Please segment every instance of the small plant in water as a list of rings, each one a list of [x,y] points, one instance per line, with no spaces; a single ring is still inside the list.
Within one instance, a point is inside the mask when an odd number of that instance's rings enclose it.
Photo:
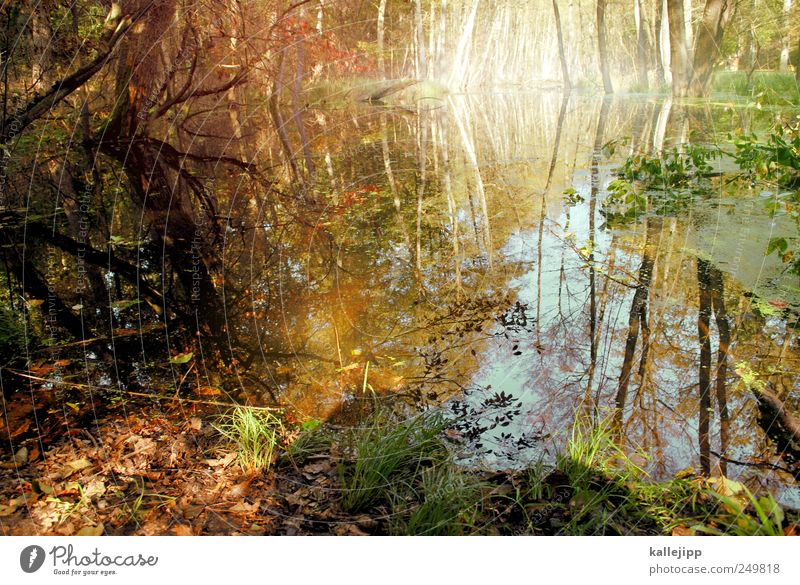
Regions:
[[[282,436],[283,426],[281,421],[277,416],[266,410],[242,406],[236,406],[233,410],[222,416],[214,428],[218,430],[224,438],[234,444],[237,450],[238,461],[243,470],[250,471],[259,471],[268,470],[273,460],[276,449]]]

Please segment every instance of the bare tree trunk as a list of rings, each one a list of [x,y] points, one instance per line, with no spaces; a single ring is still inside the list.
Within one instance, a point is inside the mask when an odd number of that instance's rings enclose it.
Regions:
[[[694,43],[692,16],[692,0],[684,0],[684,20],[686,44],[688,53],[691,53]]]
[[[720,452],[721,457],[719,463],[721,472],[725,475],[727,471],[726,457],[729,443],[729,430],[730,424],[727,400],[727,362],[731,341],[731,333],[724,301],[724,283],[722,275],[719,269],[709,265],[709,279],[711,294],[712,307],[715,317],[719,339],[716,375],[716,393],[717,405],[720,418]]]
[[[710,91],[713,69],[720,55],[720,48],[725,28],[734,15],[735,7],[734,0],[707,0],[698,32],[695,49],[693,71],[691,81],[690,94],[694,96],[707,96]]]
[[[795,65],[795,78],[797,83],[800,84],[800,35],[798,35],[798,46],[797,59]]]
[[[610,99],[603,99],[596,129],[590,171],[591,175],[590,182],[590,198],[588,207],[589,245],[589,255],[588,259],[590,296],[589,300],[590,350],[590,361],[587,385],[583,407],[588,408],[589,404],[589,398],[592,394],[597,361],[597,352],[599,340],[596,295],[596,272],[594,251],[595,237],[595,224],[596,206],[600,188],[599,163],[605,132],[606,121],[610,105]]]
[[[454,59],[449,82],[451,84],[458,84],[458,88],[463,88],[469,63],[469,45],[471,44],[477,11],[481,0],[473,0],[471,11],[463,28],[461,34]]]
[[[780,55],[779,70],[780,72],[784,73],[788,72],[789,67],[790,47],[791,43],[790,36],[790,27],[792,7],[792,0],[783,0],[783,24],[781,33],[782,35],[782,46]]]
[[[569,90],[572,86],[569,74],[568,66],[564,49],[563,35],[562,30],[560,14],[557,0],[553,0],[552,2],[555,20],[558,42],[559,56],[562,74],[562,81],[565,89]]]
[[[291,96],[293,112],[293,120],[299,136],[306,166],[306,178],[308,183],[314,183],[316,176],[316,170],[302,114],[304,108],[301,104],[300,95],[302,91],[302,82],[304,74],[305,34],[296,43],[296,68],[292,88]],[[305,14],[301,11],[301,17]]]
[[[415,0],[415,23],[418,70],[420,79],[428,79],[427,66],[426,45],[422,17],[421,0]]]
[[[408,231],[403,218],[402,211],[401,201],[396,179],[392,168],[390,152],[388,140],[388,126],[385,112],[382,113],[380,118],[382,133],[381,145],[385,171],[392,195],[398,223],[404,238],[405,244],[410,256],[411,245]]]
[[[289,163],[293,178],[296,182],[300,180],[300,175],[296,160],[291,146],[286,128],[286,123],[283,119],[280,110],[279,98],[283,83],[283,78],[285,67],[285,48],[279,52],[279,59],[278,72],[274,80],[268,102],[268,108],[277,132],[286,159]]]
[[[610,69],[607,50],[605,16],[606,4],[606,0],[597,0],[596,9],[596,18],[598,41],[598,50],[604,89],[605,93],[609,94],[613,93],[613,87],[610,74]]]
[[[386,78],[387,76],[385,61],[384,48],[385,22],[385,16],[387,0],[380,0],[377,19],[377,40],[378,62],[378,69],[382,77]]]
[[[625,347],[624,357],[616,397],[616,414],[618,426],[621,426],[622,417],[627,400],[627,396],[639,332],[641,325],[647,327],[647,308],[654,263],[660,239],[661,221],[654,218],[648,218],[646,229],[646,237],[638,277],[638,281],[633,298],[629,315],[629,324]]]
[[[645,33],[646,27],[646,23],[642,4],[642,0],[634,0],[634,17],[637,34],[637,83],[640,90],[645,91],[649,89],[648,77],[647,56],[648,49],[647,44],[647,38]]]
[[[673,96],[682,97],[688,95],[690,77],[688,52],[685,35],[685,28],[683,4],[684,0],[667,0],[668,21],[669,25],[670,67],[672,74],[672,80]]]
[[[703,474],[708,475],[710,471],[710,439],[709,435],[711,400],[711,365],[710,320],[712,309],[711,286],[709,280],[709,265],[707,261],[697,258],[697,273],[699,293],[698,334],[700,349],[699,376],[699,419],[698,432],[700,456],[700,466]]]
[[[51,80],[50,72],[52,64],[52,30],[50,22],[50,17],[52,0],[43,0],[37,2],[31,18],[31,30],[33,50],[31,65],[31,84],[33,89],[39,91],[48,87]]]
[[[655,42],[656,72],[658,83],[662,83],[667,81],[666,75],[668,67],[669,42],[667,22],[664,17],[666,13],[666,0],[655,0],[655,8],[654,6],[655,18],[654,30]]]
[[[423,112],[419,122],[419,147],[418,168],[419,176],[417,184],[417,202],[416,225],[416,241],[415,264],[418,278],[420,277],[422,269],[421,252],[421,239],[423,208],[427,175],[427,154],[428,132],[428,116]]]
[[[752,74],[758,66],[758,41],[756,35],[756,24],[752,19],[748,24],[746,32],[746,39],[743,52],[740,55],[740,69],[744,69],[747,72],[748,84],[749,85]],[[756,4],[756,0],[750,0],[749,5],[750,14],[755,15],[757,10]]]

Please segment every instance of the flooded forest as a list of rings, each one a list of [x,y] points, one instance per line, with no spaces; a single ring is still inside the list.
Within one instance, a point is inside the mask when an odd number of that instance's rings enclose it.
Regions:
[[[800,7],[790,0],[132,0],[3,1],[0,15],[0,535],[200,535],[207,534],[796,535],[800,527]]]

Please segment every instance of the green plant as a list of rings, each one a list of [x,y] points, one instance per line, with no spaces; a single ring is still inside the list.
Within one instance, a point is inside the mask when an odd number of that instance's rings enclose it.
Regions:
[[[719,491],[715,490],[708,490],[707,494],[720,502],[720,509],[718,514],[713,517],[713,524],[721,525],[722,529],[712,526],[700,524],[693,528],[697,531],[715,535],[768,536],[783,536],[784,511],[771,494],[757,498],[746,486],[722,477],[722,487]]]
[[[329,451],[334,441],[334,437],[330,430],[319,421],[313,419],[303,423],[300,428],[299,433],[287,446],[285,452],[287,459],[295,465],[302,465],[310,456],[324,453]]]
[[[414,507],[406,519],[400,509],[404,502],[393,505],[394,525],[391,532],[406,535],[460,535],[474,532],[483,500],[483,490],[485,486],[470,474],[456,466],[449,460],[440,465],[422,470],[418,477],[419,483],[415,496],[420,503]]]
[[[238,461],[243,470],[250,471],[259,471],[268,470],[272,462],[283,433],[283,426],[281,420],[274,414],[269,411],[252,407],[236,406],[233,410],[221,416],[214,428],[218,430],[223,437],[235,445],[238,457]]]
[[[14,311],[5,304],[0,304],[0,367],[7,366],[24,359],[25,353],[25,323],[18,313]]]
[[[713,82],[713,88],[715,92],[731,93],[748,98],[754,101],[757,106],[777,105],[781,106],[800,104],[800,92],[793,75],[784,73],[765,71],[754,72],[749,77],[746,71],[720,71],[715,74]]]
[[[691,144],[685,144],[665,151],[656,157],[643,153],[635,154],[627,158],[617,171],[617,178],[608,185],[608,196],[603,203],[603,214],[611,224],[623,224],[649,213],[661,215],[679,212],[689,206],[697,195],[707,193],[710,188],[709,178],[714,175],[712,160],[721,156],[721,151],[715,147]]]
[[[446,427],[446,421],[438,414],[422,415],[399,422],[392,419],[388,414],[378,413],[363,427],[351,430],[345,437],[349,460],[343,459],[339,465],[339,474],[342,487],[342,506],[349,512],[362,511],[377,500],[399,489],[399,485],[408,486],[413,478],[425,467],[446,459],[447,451],[437,437]]]

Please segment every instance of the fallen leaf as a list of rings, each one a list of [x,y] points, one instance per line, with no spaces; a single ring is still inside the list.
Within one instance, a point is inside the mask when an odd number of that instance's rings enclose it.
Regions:
[[[332,466],[330,460],[323,460],[316,463],[309,464],[303,467],[303,471],[310,474],[317,474],[327,472],[331,470]]]
[[[76,532],[76,536],[101,536],[104,532],[104,527],[103,523],[99,523],[98,525],[94,526],[85,526]]]
[[[223,468],[227,467],[236,460],[238,454],[235,452],[231,452],[221,459],[220,463]]]
[[[296,508],[305,505],[307,502],[306,498],[291,493],[285,495],[285,499],[287,503],[291,506]]]
[[[367,515],[362,515],[355,518],[356,524],[361,528],[368,530],[374,529],[378,523],[375,519]]]
[[[29,459],[28,451],[27,447],[22,446],[11,459],[10,461],[0,464],[0,468],[10,469],[14,469],[23,466],[27,464]]]
[[[181,353],[170,358],[170,363],[175,364],[183,364],[187,363],[192,360],[193,356],[193,352],[188,352],[184,353]]]
[[[178,524],[173,529],[173,533],[177,536],[193,536],[194,534],[191,525],[186,525]]]
[[[243,502],[239,502],[230,508],[228,512],[245,513],[252,513],[257,511],[259,507],[259,503],[248,504]]]
[[[254,477],[250,477],[235,485],[228,491],[227,496],[230,499],[240,499],[246,496],[250,492],[250,488]]]
[[[22,506],[27,504],[28,499],[35,500],[35,495],[22,494],[24,495],[14,498],[10,500],[8,505],[0,505],[0,517],[12,515],[16,510]]]
[[[80,458],[70,462],[61,470],[60,475],[61,479],[65,479],[70,476],[77,472],[92,466],[91,462],[85,458]]]
[[[47,484],[43,483],[38,479],[31,479],[31,485],[34,493],[49,495],[54,495],[54,488]]]
[[[27,431],[30,427],[32,423],[33,422],[29,420],[25,420],[11,435],[11,437],[16,437],[22,434]]]
[[[18,465],[24,465],[28,463],[29,457],[29,452],[27,447],[23,446],[16,453],[13,458],[13,461]]]
[[[217,388],[209,386],[201,386],[196,389],[196,393],[202,396],[217,396],[222,394],[221,390]]]
[[[83,489],[83,493],[84,497],[91,498],[89,499],[102,497],[106,493],[107,489],[105,484],[102,480],[97,479],[89,481]]]
[[[359,529],[356,525],[352,524],[344,524],[337,526],[334,530],[335,534],[339,536],[368,536],[367,533]]]

